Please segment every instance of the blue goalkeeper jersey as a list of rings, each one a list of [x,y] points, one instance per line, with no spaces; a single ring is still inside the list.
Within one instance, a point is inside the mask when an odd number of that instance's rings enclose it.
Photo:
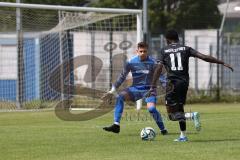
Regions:
[[[122,71],[120,75],[114,85],[117,88],[122,84],[129,72],[133,73],[132,74],[133,81],[132,86],[141,87],[145,89],[149,88],[152,82],[152,81],[154,70],[156,66],[156,60],[152,58],[149,56],[144,60],[142,62],[139,56],[134,56],[127,62]]]

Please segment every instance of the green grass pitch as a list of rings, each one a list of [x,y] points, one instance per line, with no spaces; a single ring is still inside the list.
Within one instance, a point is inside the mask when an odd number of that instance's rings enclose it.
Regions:
[[[240,104],[197,104],[195,105],[187,105],[185,108],[186,111],[197,111],[201,112],[202,130],[200,133],[196,132],[191,121],[187,121],[187,126],[189,142],[179,143],[172,141],[179,136],[178,134],[178,123],[165,120],[168,129],[170,134],[164,137],[158,133],[154,141],[142,141],[140,138],[140,130],[145,127],[150,126],[159,131],[153,120],[144,116],[148,115],[146,110],[142,109],[140,113],[140,120],[136,116],[136,111],[132,109],[125,110],[123,119],[121,125],[121,131],[119,135],[102,131],[103,126],[108,125],[112,123],[112,112],[98,118],[89,121],[81,122],[71,122],[63,121],[57,118],[53,111],[35,112],[18,112],[0,113],[0,159],[5,160],[97,160],[173,160],[177,159],[188,160],[240,160]],[[157,106],[165,116],[167,110],[162,106]]]

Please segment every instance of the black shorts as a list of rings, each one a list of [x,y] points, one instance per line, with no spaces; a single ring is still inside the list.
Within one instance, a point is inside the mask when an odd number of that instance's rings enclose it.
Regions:
[[[179,80],[170,80],[167,85],[167,89],[165,98],[167,109],[170,113],[179,112],[184,112],[183,107],[186,101],[186,97],[188,89],[188,87],[189,83],[185,81]]]

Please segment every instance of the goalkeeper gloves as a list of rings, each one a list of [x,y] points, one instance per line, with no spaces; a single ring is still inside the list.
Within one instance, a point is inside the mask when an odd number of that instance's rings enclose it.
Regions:
[[[110,91],[108,91],[109,94],[113,94],[115,97],[117,94],[117,92],[115,86],[113,85]]]
[[[113,96],[116,97],[117,96],[117,92],[115,86],[112,86],[111,90],[104,94],[101,98],[102,100],[107,101],[111,100],[113,97]]]

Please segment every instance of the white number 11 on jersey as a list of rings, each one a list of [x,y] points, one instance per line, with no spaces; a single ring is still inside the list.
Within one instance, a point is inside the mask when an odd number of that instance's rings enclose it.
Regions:
[[[181,71],[179,70],[183,70],[181,57],[181,53],[177,52],[176,54],[171,53],[170,55],[171,61],[171,70],[176,71],[177,70]],[[177,58],[178,67],[176,67],[175,60],[175,55]]]

